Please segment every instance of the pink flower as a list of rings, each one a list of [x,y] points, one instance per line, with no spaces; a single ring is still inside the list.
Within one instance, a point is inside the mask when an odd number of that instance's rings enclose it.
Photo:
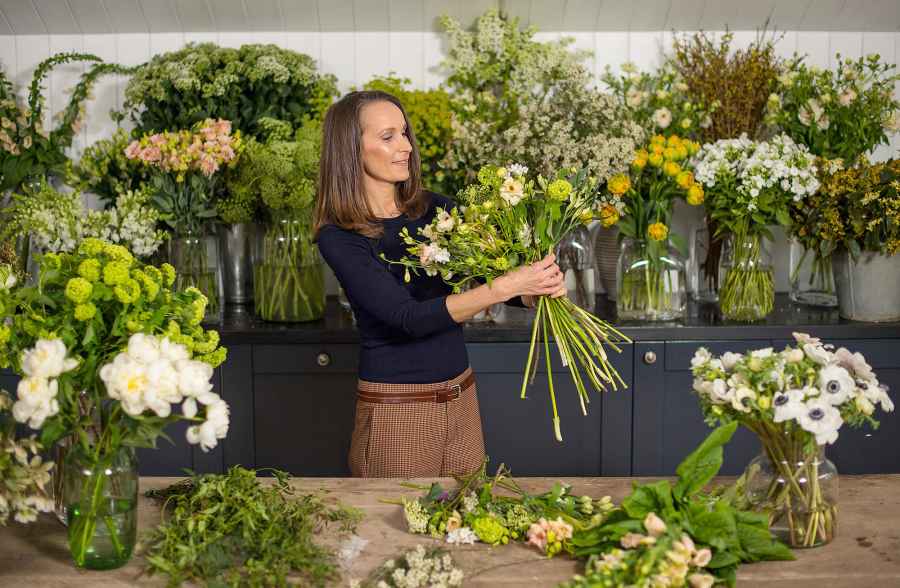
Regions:
[[[151,146],[146,148],[141,151],[139,156],[142,161],[149,162],[151,163],[160,161],[161,157],[161,151],[159,147]]]
[[[232,127],[230,120],[219,119],[216,124],[219,133],[225,135],[230,135]]]
[[[200,168],[203,173],[207,176],[211,176],[214,172],[218,170],[219,165],[212,156],[202,156],[200,162]]]
[[[141,152],[141,147],[139,141],[135,140],[129,144],[125,150],[125,154],[128,159],[134,159],[138,158]]]
[[[228,162],[235,158],[235,152],[231,146],[225,145],[227,146],[222,147],[221,154],[220,154],[224,162]]]
[[[627,533],[621,538],[620,543],[624,549],[632,549],[637,547],[641,544],[641,540],[644,539],[644,535],[639,534],[635,533]]]
[[[155,146],[159,146],[163,145],[167,143],[167,139],[165,135],[158,133],[150,136],[148,140],[150,144]]]
[[[547,535],[546,520],[542,518],[538,522],[531,525],[527,532],[528,541],[527,543],[535,546],[543,552],[546,550],[547,542]]]

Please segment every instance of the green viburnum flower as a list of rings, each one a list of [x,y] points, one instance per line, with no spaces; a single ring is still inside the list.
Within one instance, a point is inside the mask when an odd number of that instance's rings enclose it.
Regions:
[[[195,352],[204,354],[213,352],[219,343],[220,337],[218,332],[214,330],[210,330],[205,332],[205,337],[201,336],[195,338],[195,343],[194,350]]]
[[[82,277],[76,277],[69,280],[66,286],[65,293],[67,298],[77,304],[81,304],[88,301],[90,299],[93,289],[91,282]]]
[[[167,263],[163,263],[159,268],[162,274],[163,279],[163,283],[166,288],[171,287],[175,280],[176,274],[175,268],[171,265]]]
[[[141,292],[140,285],[137,281],[129,278],[128,278],[114,287],[114,294],[119,301],[124,304],[130,304],[136,302],[140,297]]]
[[[119,261],[130,262],[134,261],[134,258],[130,251],[124,246],[110,243],[104,243],[104,252],[110,257]]]
[[[130,279],[129,275],[130,263],[123,261],[111,261],[104,266],[103,271],[103,279],[104,283],[110,286],[115,286],[123,283]]]
[[[97,282],[100,278],[100,270],[101,266],[99,260],[91,258],[83,261],[79,264],[77,272],[83,278],[91,282]]]
[[[8,342],[11,335],[11,329],[6,325],[0,325],[0,345],[4,345]]]
[[[60,269],[61,265],[61,260],[58,254],[54,253],[45,253],[42,257],[41,266],[51,269]]]
[[[88,238],[83,240],[79,247],[79,253],[90,256],[97,256],[104,253],[105,244],[102,240],[94,238]]]
[[[472,524],[472,529],[481,541],[491,545],[506,544],[509,540],[509,531],[502,523],[492,516],[483,516],[475,519]]]
[[[197,360],[206,363],[212,367],[215,368],[222,364],[226,360],[227,354],[227,348],[223,347],[220,347],[213,352],[202,355],[196,357]]]
[[[75,319],[79,321],[87,321],[94,317],[96,313],[96,306],[90,302],[76,305],[74,312]]]
[[[563,201],[572,193],[572,185],[566,180],[562,179],[558,179],[549,184],[547,190],[547,194],[551,199]]]

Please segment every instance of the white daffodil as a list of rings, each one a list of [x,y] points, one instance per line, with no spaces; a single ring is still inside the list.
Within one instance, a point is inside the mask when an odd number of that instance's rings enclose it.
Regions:
[[[21,364],[23,373],[27,376],[46,378],[54,378],[77,367],[78,361],[72,358],[66,358],[67,348],[61,339],[39,339],[33,348],[23,352]]]
[[[818,375],[818,384],[822,394],[822,398],[835,406],[840,405],[847,401],[856,388],[855,382],[849,372],[844,368],[837,365],[828,365],[821,369]]]
[[[756,393],[749,387],[741,387],[736,389],[733,397],[731,401],[731,404],[734,409],[740,412],[749,413],[752,409],[750,402],[757,397]]]
[[[129,339],[127,347],[127,353],[135,360],[145,364],[150,364],[156,361],[160,356],[160,344],[158,339],[154,336],[141,333],[135,333]]]
[[[176,361],[175,368],[178,373],[179,391],[186,397],[198,397],[212,389],[211,379],[213,374],[213,368],[206,363],[193,360],[185,360]]]
[[[700,347],[695,353],[691,361],[691,367],[696,368],[701,367],[707,364],[711,359],[711,355],[709,351],[704,347]]]
[[[838,430],[843,423],[840,412],[825,399],[817,398],[806,402],[805,409],[797,419],[803,429],[815,435],[817,444],[821,445],[834,443],[838,437]]]
[[[802,390],[794,389],[790,389],[782,393],[776,393],[773,398],[774,416],[773,421],[776,423],[799,419],[805,408],[804,399],[805,395]]]

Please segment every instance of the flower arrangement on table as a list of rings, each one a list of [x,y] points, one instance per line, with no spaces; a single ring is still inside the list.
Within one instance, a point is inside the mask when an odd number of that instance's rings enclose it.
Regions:
[[[0,364],[22,375],[12,413],[16,421],[40,430],[39,439],[45,448],[68,436],[74,444],[66,456],[64,497],[68,511],[70,548],[77,567],[119,566],[129,559],[133,545],[137,484],[132,447],[153,447],[167,424],[188,420],[187,441],[209,451],[228,432],[228,404],[211,390],[213,369],[225,360],[226,349],[219,346],[219,334],[200,327],[207,300],[197,289],[173,290],[175,269],[167,263],[158,268],[138,262],[124,247],[86,238],[73,253],[47,253],[39,258],[40,270],[37,285],[0,289],[4,320],[0,330]],[[180,404],[180,415],[172,410]]]
[[[93,85],[100,76],[110,73],[128,73],[129,69],[115,64],[105,63],[97,56],[83,53],[58,53],[44,60],[35,68],[25,104],[20,104],[14,86],[4,73],[0,72],[0,173],[0,190],[17,189],[24,183],[34,179],[44,178],[51,172],[62,173],[68,160],[65,152],[82,126],[84,115],[84,101],[90,94]],[[49,131],[43,127],[45,99],[43,92],[45,79],[55,67],[75,62],[93,62],[93,66],[82,75],[77,85],[73,88],[66,108],[59,115],[59,123],[56,128]]]
[[[312,222],[317,186],[318,167],[321,148],[321,122],[309,119],[294,133],[288,125],[279,130],[274,126],[266,142],[249,141],[241,162],[227,180],[229,195],[217,204],[223,211],[258,208],[267,225],[261,244],[260,259],[254,269],[254,300],[257,313],[266,321],[306,321],[321,318],[325,307],[325,288],[323,268],[316,245],[312,242]]]
[[[836,533],[836,480],[833,467],[824,457],[823,445],[835,443],[844,422],[855,428],[867,424],[877,429],[878,423],[873,416],[876,407],[891,413],[895,406],[863,356],[843,348],[836,349],[807,334],[793,333],[797,345],[776,353],[771,347],[742,354],[727,352],[715,358],[704,348],[699,349],[692,360],[693,386],[708,424],[738,422],[756,434],[761,441],[764,459],[757,466],[763,468],[759,473],[748,467],[746,486],[750,502],[757,508],[769,510],[770,526],[793,547],[810,547],[830,542]]]
[[[208,315],[217,316],[222,308],[222,285],[217,253],[210,260],[210,251],[217,251],[215,244],[207,235],[207,225],[216,215],[213,199],[224,168],[236,165],[243,147],[240,130],[232,133],[231,123],[226,120],[207,119],[195,125],[191,130],[171,131],[145,135],[140,139],[131,142],[125,150],[126,158],[139,161],[151,171],[151,184],[153,191],[153,204],[159,211],[159,218],[174,230],[171,259],[178,270],[177,288],[196,287],[209,299]]]
[[[771,242],[773,238],[767,226],[777,224],[787,227],[791,224],[790,207],[815,193],[819,187],[814,157],[804,148],[782,133],[765,142],[752,141],[745,136],[704,145],[696,156],[695,165],[696,180],[705,187],[707,212],[716,225],[718,234],[729,236],[730,250],[722,261],[724,272],[720,293],[720,306],[725,318],[748,321],[761,319],[770,313],[774,304],[774,282],[771,261],[764,238]]]
[[[667,139],[661,135],[655,135],[646,147],[636,151],[631,173],[614,176],[607,184],[607,193],[601,202],[600,213],[603,226],[617,224],[620,230],[620,239],[628,239],[620,256],[617,304],[619,317],[625,319],[671,320],[680,316],[683,312],[685,301],[683,268],[671,259],[670,241],[682,252],[686,251],[686,241],[669,231],[675,198],[684,198],[691,206],[700,206],[704,200],[704,189],[694,179],[689,158],[697,153],[700,148],[698,143],[672,135]]]
[[[463,207],[448,211],[440,209],[432,222],[413,236],[404,229],[402,236],[410,255],[397,263],[405,265],[407,278],[410,271],[424,271],[429,275],[439,275],[458,292],[467,284],[483,280],[490,282],[513,268],[538,261],[556,248],[561,239],[577,227],[593,221],[599,200],[598,181],[585,170],[562,169],[548,179],[541,176],[528,178],[528,167],[514,163],[508,167],[485,166],[478,173],[479,183],[468,185],[458,196]],[[586,384],[600,390],[626,385],[609,361],[605,346],[620,351],[615,343],[629,340],[612,326],[577,306],[566,297],[554,298],[542,296],[538,300],[521,392],[522,399],[535,375],[542,347],[546,360],[554,433],[557,440],[562,439],[554,389],[549,340],[552,335],[563,363],[567,367],[576,386],[583,414],[589,401]]]

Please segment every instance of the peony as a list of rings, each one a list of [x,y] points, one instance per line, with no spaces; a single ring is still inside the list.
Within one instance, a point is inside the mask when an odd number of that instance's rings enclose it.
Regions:
[[[159,347],[160,356],[164,359],[168,360],[173,363],[175,363],[181,360],[187,360],[190,356],[188,351],[185,346],[171,341],[168,337],[164,337],[160,342]]]
[[[135,333],[129,339],[127,349],[127,353],[134,359],[142,363],[149,364],[155,362],[160,356],[160,347],[158,339],[154,336],[141,333]]]
[[[54,378],[77,367],[78,363],[76,359],[66,358],[67,350],[65,344],[59,339],[39,339],[33,348],[23,352],[21,363],[24,375],[45,378]]]
[[[59,407],[56,397],[58,392],[58,380],[49,380],[38,377],[25,377],[20,380],[17,389],[17,401],[13,404],[12,411],[15,421],[23,423],[27,422],[32,429],[39,429],[43,424],[45,419],[58,413]]]
[[[198,397],[212,390],[212,385],[210,381],[213,374],[213,368],[206,363],[194,360],[185,359],[175,362],[175,368],[178,373],[178,383],[179,391],[186,397]]]

